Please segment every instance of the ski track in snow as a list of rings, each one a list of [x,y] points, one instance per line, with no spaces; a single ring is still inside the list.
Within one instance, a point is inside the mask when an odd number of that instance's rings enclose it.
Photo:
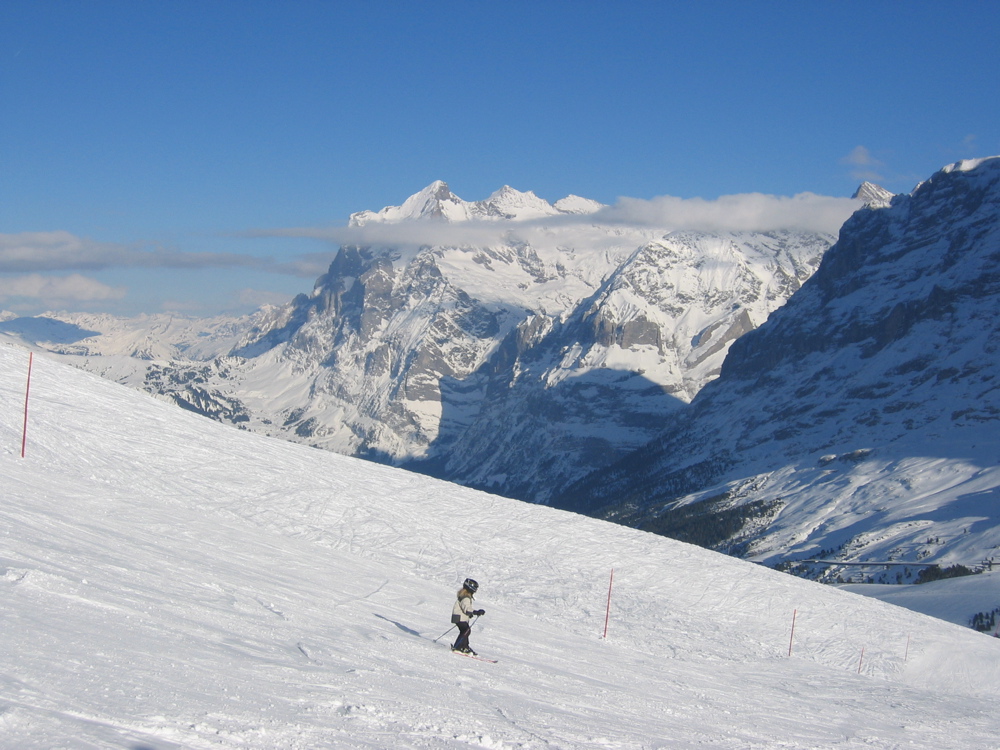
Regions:
[[[926,616],[635,530],[465,489],[428,478],[234,430],[40,356],[34,359],[26,457],[20,458],[27,352],[0,345],[2,501],[0,505],[0,747],[25,748],[797,748],[996,748],[999,734],[1000,641]],[[447,651],[456,631],[446,632],[455,590],[466,575],[482,583],[476,605],[488,611],[473,627],[472,646],[498,664],[456,658]],[[602,637],[611,569],[615,569],[608,638]]]

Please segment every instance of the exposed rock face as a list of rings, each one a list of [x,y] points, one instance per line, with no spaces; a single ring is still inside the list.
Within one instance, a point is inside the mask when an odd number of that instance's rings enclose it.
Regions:
[[[335,451],[395,463],[508,495],[543,501],[566,483],[637,448],[656,435],[664,418],[691,400],[716,375],[733,340],[761,323],[811,275],[834,237],[795,230],[714,234],[598,223],[600,204],[572,196],[552,205],[534,195],[504,187],[485,201],[465,203],[438,181],[398,206],[352,215],[351,227],[370,231],[386,228],[423,237],[461,230],[456,243],[342,246],[312,292],[258,321],[190,394],[184,370],[205,368],[177,363],[150,368],[146,387],[210,416]],[[468,244],[468,236],[493,238]],[[595,215],[593,222],[566,218]]]
[[[996,492],[996,434],[1000,418],[1000,158],[959,163],[937,173],[908,196],[896,196],[889,207],[860,209],[846,224],[814,275],[765,324],[739,338],[730,348],[719,378],[705,387],[688,407],[671,416],[666,431],[643,449],[579,483],[555,499],[557,505],[656,530],[665,526],[668,515],[701,501],[726,499],[719,511],[761,502],[758,524],[741,535],[736,527],[713,541],[719,548],[764,556],[771,550],[876,549],[887,555],[918,548],[917,536],[935,519],[949,519],[949,512],[929,503],[908,505],[912,497],[940,493],[938,504],[964,503],[963,497]],[[953,488],[918,489],[928,478],[911,467],[935,461],[958,477]],[[882,521],[870,520],[863,533],[838,537],[834,530],[877,511]],[[1000,515],[986,503],[972,514],[993,519],[981,531],[996,536]],[[977,522],[963,518],[966,531]]]

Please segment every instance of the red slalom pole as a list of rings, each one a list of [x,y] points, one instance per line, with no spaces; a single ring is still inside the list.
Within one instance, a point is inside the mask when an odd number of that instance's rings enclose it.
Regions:
[[[788,656],[790,657],[792,654],[792,645],[794,637],[795,627],[795,623],[797,612],[797,610],[793,610],[793,616],[791,628],[791,632],[789,645]]]
[[[861,651],[861,655],[859,661],[858,670],[858,674],[861,674],[862,667],[865,650],[864,646]]]
[[[29,352],[29,359],[24,411],[24,420],[22,436],[21,458],[25,458],[26,442],[26,435],[28,420],[28,399],[30,391],[30,384],[33,356],[33,352]]]
[[[609,586],[607,606],[606,615],[603,638],[606,639],[607,635],[609,618],[610,612],[610,605],[614,574],[614,569],[612,569],[611,574]]]

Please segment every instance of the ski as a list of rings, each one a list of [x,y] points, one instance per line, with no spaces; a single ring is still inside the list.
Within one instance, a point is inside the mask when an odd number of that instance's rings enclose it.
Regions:
[[[468,658],[486,662],[491,663],[498,663],[497,660],[483,657],[477,655],[467,654],[457,651],[452,652],[462,656]]]

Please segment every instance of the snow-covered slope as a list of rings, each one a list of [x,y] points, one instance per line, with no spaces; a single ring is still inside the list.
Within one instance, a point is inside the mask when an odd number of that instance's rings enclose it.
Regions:
[[[896,196],[889,207],[861,209],[842,228],[839,239],[810,280],[762,326],[733,344],[718,380],[708,386],[659,439],[606,473],[592,477],[559,499],[560,505],[694,540],[773,564],[796,565],[802,573],[836,579],[913,580],[923,564],[989,567],[1000,548],[1000,454],[998,450],[1000,349],[1000,158],[959,163],[934,175],[908,196]],[[819,558],[840,561],[841,566],[801,562]],[[1000,605],[983,597],[986,611]]]
[[[19,317],[11,313],[0,313],[0,335],[58,354],[85,357],[124,357],[139,360],[134,369],[144,367],[142,363],[152,360],[208,360],[227,354],[257,327],[267,324],[277,313],[275,308],[266,306],[253,315],[241,317],[221,316],[214,318],[195,318],[169,314],[143,315],[131,318],[91,313],[50,313],[35,317]]]
[[[20,457],[28,352],[0,345],[0,476],[3,541],[0,551],[0,746],[15,748],[543,748],[767,747],[992,748],[1000,731],[1000,641],[954,625],[650,534],[556,510],[491,496],[406,472],[258,436],[199,418],[129,389],[36,355],[33,361],[25,457]],[[473,646],[499,663],[488,664],[448,653],[448,618],[458,582],[470,574],[482,583],[477,604],[488,612],[473,628]]]

